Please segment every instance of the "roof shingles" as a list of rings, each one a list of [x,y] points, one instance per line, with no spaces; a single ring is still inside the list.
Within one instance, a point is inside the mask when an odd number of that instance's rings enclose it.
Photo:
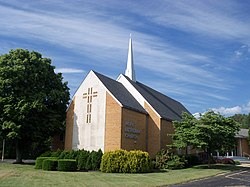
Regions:
[[[122,84],[112,79],[94,71],[93,71],[98,78],[113,95],[123,106],[125,108],[131,109],[139,112],[147,114],[147,112],[139,103],[129,92]]]
[[[182,112],[186,112],[190,114],[190,112],[179,102],[155,90],[139,82],[135,82],[130,80],[129,78],[125,76],[126,78],[137,90],[146,100],[156,111],[162,118],[173,121],[174,120],[181,120],[181,118]]]

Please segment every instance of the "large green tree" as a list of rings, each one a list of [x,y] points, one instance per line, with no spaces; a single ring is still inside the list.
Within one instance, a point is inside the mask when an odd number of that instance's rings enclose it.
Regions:
[[[16,149],[16,162],[18,163],[22,162],[22,150],[32,144],[32,142],[36,142],[44,140],[58,133],[63,127],[63,122],[65,119],[65,112],[69,99],[69,89],[66,82],[64,82],[61,73],[56,74],[54,71],[55,67],[51,65],[51,60],[48,58],[43,58],[41,54],[37,52],[20,49],[12,50],[7,54],[0,56],[0,134],[1,138],[11,139],[15,141]]]
[[[219,114],[212,111],[209,111],[202,115],[197,119],[187,113],[183,113],[182,120],[180,121],[176,121],[173,123],[175,128],[175,133],[173,136],[174,141],[173,145],[178,148],[185,148],[188,146],[192,146],[197,149],[203,151],[207,153],[209,165],[210,167],[211,154],[216,151],[229,151],[235,147],[236,143],[235,135],[239,131],[239,127],[238,123],[231,118],[227,118]]]

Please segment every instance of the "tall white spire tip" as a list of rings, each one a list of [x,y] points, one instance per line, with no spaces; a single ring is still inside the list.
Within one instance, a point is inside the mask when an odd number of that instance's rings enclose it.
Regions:
[[[129,77],[132,81],[136,81],[134,66],[133,60],[133,56],[132,43],[131,32],[130,34],[129,45],[128,52],[127,67],[125,73],[125,75]]]

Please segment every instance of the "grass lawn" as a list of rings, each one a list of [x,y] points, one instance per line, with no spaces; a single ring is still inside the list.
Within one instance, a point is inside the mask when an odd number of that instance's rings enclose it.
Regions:
[[[62,187],[77,186],[140,186],[146,187],[147,186],[156,186],[174,184],[215,175],[220,173],[232,171],[241,169],[240,167],[234,166],[216,165],[211,169],[209,169],[205,166],[198,166],[191,168],[179,170],[172,170],[161,172],[156,172],[144,174],[111,174],[99,172],[68,172],[50,171],[46,171],[38,170],[34,169],[34,165],[18,165],[7,163],[0,163],[0,186],[12,187],[43,186],[58,186]]]

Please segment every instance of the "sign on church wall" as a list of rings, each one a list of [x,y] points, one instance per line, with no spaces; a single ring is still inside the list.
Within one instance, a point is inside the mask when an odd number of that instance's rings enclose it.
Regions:
[[[135,126],[136,124],[134,122],[130,121],[125,121],[125,138],[127,138],[137,140],[139,135],[140,135],[141,131],[142,130],[137,129]]]

